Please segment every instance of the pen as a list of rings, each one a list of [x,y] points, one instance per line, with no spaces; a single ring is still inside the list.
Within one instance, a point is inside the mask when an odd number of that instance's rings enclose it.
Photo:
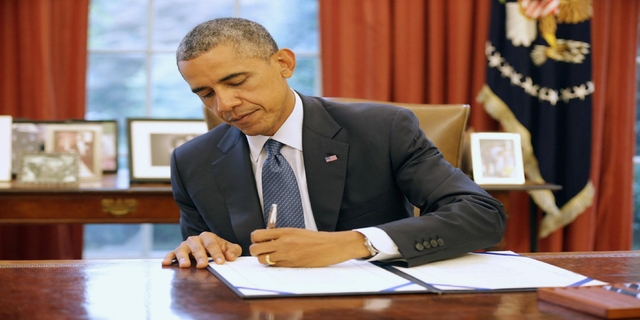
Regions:
[[[277,214],[277,204],[272,204],[268,217],[267,224],[267,229],[272,229],[276,228]]]
[[[604,286],[604,289],[618,293],[619,293],[634,297],[638,299],[640,299],[640,294],[631,291],[613,287],[611,286]]]

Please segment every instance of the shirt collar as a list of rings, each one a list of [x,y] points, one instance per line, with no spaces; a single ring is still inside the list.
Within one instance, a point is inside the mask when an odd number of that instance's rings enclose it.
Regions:
[[[246,136],[250,149],[252,161],[256,162],[265,143],[270,138],[271,138],[296,149],[302,151],[302,136],[303,114],[303,108],[301,99],[297,93],[292,89],[295,98],[295,102],[293,111],[274,135],[270,137],[261,135],[251,136]]]

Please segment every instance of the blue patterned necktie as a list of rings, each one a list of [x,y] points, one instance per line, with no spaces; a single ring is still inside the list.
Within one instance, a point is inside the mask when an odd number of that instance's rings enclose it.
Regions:
[[[272,139],[268,139],[265,145],[268,155],[263,165],[262,172],[262,187],[264,206],[264,213],[265,225],[267,224],[268,214],[272,204],[278,204],[278,217],[276,227],[286,227],[305,228],[303,211],[298,186],[294,173],[291,167],[280,151],[283,145],[282,143]]]

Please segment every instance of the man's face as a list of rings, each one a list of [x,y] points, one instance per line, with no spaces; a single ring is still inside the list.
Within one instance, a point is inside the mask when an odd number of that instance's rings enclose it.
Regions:
[[[213,110],[217,116],[229,124],[236,127],[247,135],[263,135],[270,136],[274,134],[284,122],[293,109],[295,100],[285,79],[290,77],[293,70],[288,67],[286,60],[291,57],[295,60],[293,54],[285,49],[279,51],[272,55],[268,62],[260,58],[247,58],[239,56],[230,44],[218,46],[204,54],[192,60],[178,62],[179,70],[193,92],[197,94],[205,105]]]

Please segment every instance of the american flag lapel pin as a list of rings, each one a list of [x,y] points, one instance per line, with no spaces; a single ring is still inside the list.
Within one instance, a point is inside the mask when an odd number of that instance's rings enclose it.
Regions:
[[[327,163],[332,162],[337,160],[339,158],[335,155],[332,155],[328,156],[324,158]]]

